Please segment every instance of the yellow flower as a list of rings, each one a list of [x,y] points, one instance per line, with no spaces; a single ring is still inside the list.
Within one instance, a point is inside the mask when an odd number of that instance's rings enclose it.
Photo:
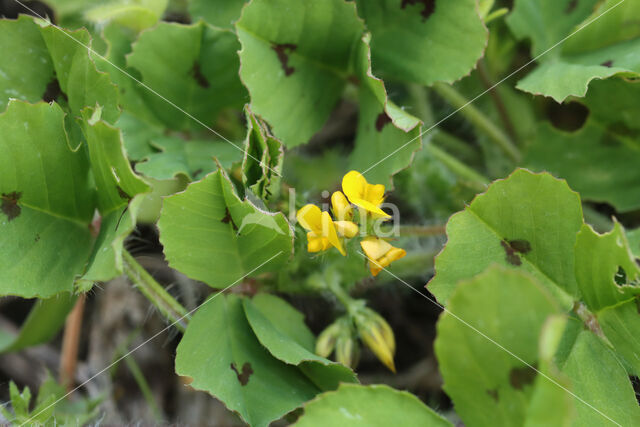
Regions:
[[[362,174],[356,171],[350,171],[343,177],[342,184],[342,188],[344,193],[348,198],[350,202],[372,214],[374,218],[389,218],[391,217],[378,207],[383,203],[385,189],[384,185],[379,184],[375,185],[368,183]]]
[[[353,217],[353,211],[351,205],[343,193],[339,191],[337,191],[332,194],[331,199],[332,209],[334,217],[341,221],[351,221]]]
[[[311,204],[307,204],[298,211],[296,217],[301,226],[308,231],[307,235],[308,243],[307,247],[309,252],[318,252],[326,250],[333,246],[337,248],[342,255],[347,255],[337,233],[335,224],[328,212],[322,212],[319,207]]]
[[[377,237],[367,237],[361,241],[361,246],[365,254],[369,260],[369,268],[373,276],[377,276],[379,272],[388,266],[394,261],[406,256],[406,251],[400,248],[396,248],[384,240]]]

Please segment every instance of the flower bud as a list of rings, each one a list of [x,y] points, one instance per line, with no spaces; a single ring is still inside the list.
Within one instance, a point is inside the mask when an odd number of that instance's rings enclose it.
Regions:
[[[361,339],[367,345],[383,364],[389,368],[392,372],[396,372],[394,363],[395,345],[395,341],[393,331],[386,321],[380,315],[369,309],[365,309],[355,317],[355,322]]]
[[[340,221],[350,221],[353,217],[353,211],[351,206],[344,194],[339,191],[337,191],[332,194],[331,198],[332,208],[333,214],[336,219]]]
[[[333,351],[335,347],[337,338],[340,333],[340,326],[338,322],[334,322],[322,331],[318,336],[316,340],[315,352],[318,355],[325,358],[329,356]]]
[[[356,367],[358,363],[360,350],[356,338],[351,334],[340,334],[336,340],[336,361],[352,369]]]

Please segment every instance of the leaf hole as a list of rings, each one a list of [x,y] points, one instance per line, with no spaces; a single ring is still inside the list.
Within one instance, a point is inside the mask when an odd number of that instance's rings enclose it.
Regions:
[[[573,101],[560,104],[548,99],[545,106],[546,115],[554,127],[557,129],[568,132],[575,132],[581,129],[585,124],[590,113],[589,109],[581,103]]]

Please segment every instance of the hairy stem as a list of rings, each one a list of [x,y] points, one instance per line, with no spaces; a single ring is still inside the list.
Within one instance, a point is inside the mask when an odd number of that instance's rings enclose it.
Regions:
[[[484,191],[490,182],[487,178],[483,176],[468,166],[438,147],[431,143],[426,145],[425,150],[428,150],[430,154],[444,164],[461,179],[464,184],[477,191]]]
[[[437,93],[464,116],[480,131],[484,133],[510,157],[514,162],[519,162],[522,157],[518,149],[507,135],[486,116],[453,87],[449,85],[441,83],[437,83],[432,87]]]
[[[86,294],[82,293],[78,298],[71,312],[68,314],[65,325],[60,362],[60,382],[69,393],[73,388],[78,355],[78,351]]]
[[[125,273],[141,292],[160,312],[167,319],[177,328],[184,333],[189,319],[189,312],[177,301],[147,272],[135,259],[132,255],[123,249],[123,264]]]

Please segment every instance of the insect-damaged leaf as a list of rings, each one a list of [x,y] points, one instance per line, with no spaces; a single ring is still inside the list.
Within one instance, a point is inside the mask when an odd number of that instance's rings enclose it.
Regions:
[[[206,283],[215,288],[223,288],[232,284],[250,273],[254,275],[267,271],[275,271],[285,263],[290,256],[292,248],[291,230],[283,214],[274,214],[260,210],[248,201],[241,201],[225,173],[219,170],[192,184],[184,192],[165,198],[158,225],[160,232],[160,240],[164,247],[164,253],[170,265],[188,276]]]
[[[192,387],[207,391],[220,400],[231,410],[238,413],[244,421],[253,426],[266,426],[272,421],[279,418],[312,398],[321,391],[296,367],[280,361],[272,356],[255,337],[246,319],[241,298],[232,294],[226,295],[220,293],[213,296],[201,306],[190,321],[184,336],[177,349],[176,370],[178,374],[193,378]]]
[[[569,295],[578,295],[574,266],[574,247],[576,235],[582,224],[582,212],[579,196],[569,188],[566,182],[557,179],[546,173],[535,174],[520,168],[508,178],[494,182],[484,194],[477,196],[465,210],[452,216],[447,225],[448,243],[435,260],[436,275],[428,285],[428,289],[437,297],[440,302],[445,304],[459,280],[471,277],[483,271],[491,264],[497,263],[530,272],[567,307],[571,307],[572,301]]]

